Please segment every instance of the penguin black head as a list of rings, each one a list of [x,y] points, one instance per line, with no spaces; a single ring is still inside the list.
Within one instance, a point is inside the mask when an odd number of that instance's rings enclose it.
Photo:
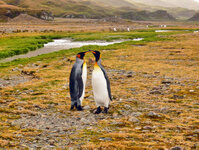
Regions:
[[[101,56],[99,51],[96,51],[88,50],[92,52],[96,59],[96,63],[100,58]]]
[[[84,57],[87,52],[81,52],[77,54],[76,57],[80,59],[84,59]]]

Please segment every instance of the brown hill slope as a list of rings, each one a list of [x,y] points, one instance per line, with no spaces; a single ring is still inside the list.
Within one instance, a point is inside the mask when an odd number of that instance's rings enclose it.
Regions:
[[[194,16],[189,19],[189,21],[199,21],[199,13],[196,13]]]
[[[45,21],[37,18],[35,17],[33,17],[27,14],[20,14],[20,15],[10,20],[9,19],[9,23],[34,23],[38,24],[45,23]]]
[[[173,9],[160,7],[152,6],[148,5],[151,3],[138,3],[134,2],[137,0],[80,0],[41,0],[33,0],[35,1],[29,0],[22,0],[24,1],[16,0],[1,0],[3,4],[5,1],[8,5],[15,6],[25,9],[28,9],[40,11],[43,10],[51,12],[56,16],[58,17],[77,18],[100,18],[118,16],[122,16],[120,15],[126,12],[126,13],[131,11],[132,13],[135,12],[145,10],[150,11],[165,10],[170,14],[178,18],[190,18],[195,13],[194,11],[190,11],[186,9]],[[34,14],[36,13],[31,13],[31,15],[41,18],[40,15]],[[150,18],[149,18],[145,20],[150,20]],[[145,0],[140,1],[141,2]],[[150,0],[153,1],[155,0]],[[184,13],[187,12],[189,13]]]

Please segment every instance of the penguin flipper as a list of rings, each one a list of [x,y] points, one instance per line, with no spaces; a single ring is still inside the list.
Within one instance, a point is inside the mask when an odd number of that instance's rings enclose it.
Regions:
[[[80,98],[83,92],[83,81],[81,75],[82,77],[82,73],[81,69],[80,69],[75,65],[74,65],[71,71],[70,77],[70,81],[69,85],[70,89],[71,101],[71,111],[75,106],[78,110],[82,110],[81,105]]]
[[[78,75],[77,81],[78,83],[79,93],[78,98],[80,98],[82,96],[83,92],[83,86],[84,88],[83,81],[81,75]]]
[[[109,97],[112,102],[111,90],[110,87],[110,82],[107,74],[104,68],[102,66],[100,67],[103,72],[104,76],[106,80],[108,92]]]

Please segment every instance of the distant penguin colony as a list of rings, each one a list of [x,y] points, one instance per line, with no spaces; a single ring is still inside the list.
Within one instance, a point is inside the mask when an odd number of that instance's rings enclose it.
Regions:
[[[95,60],[94,69],[92,73],[92,85],[95,103],[96,103],[97,109],[97,110],[93,113],[98,114],[102,112],[104,113],[108,113],[108,110],[110,105],[110,101],[112,101],[111,91],[110,87],[110,83],[109,79],[105,70],[101,64],[101,55],[99,51],[95,51],[89,50],[91,52],[92,52],[95,57]],[[84,57],[85,55],[88,51],[86,52],[82,52],[77,54],[76,59],[76,61],[72,68],[70,76],[70,81],[69,86],[70,86],[71,106],[71,110],[73,110],[75,106],[78,111],[84,110],[82,108],[82,101],[84,97],[87,74],[87,67],[85,62],[84,61]],[[101,108],[101,107],[104,107],[103,112]]]

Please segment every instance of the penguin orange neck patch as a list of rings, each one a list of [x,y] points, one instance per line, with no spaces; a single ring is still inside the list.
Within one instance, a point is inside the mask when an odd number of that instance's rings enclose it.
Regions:
[[[76,56],[79,58],[81,58],[81,55],[79,54]]]
[[[86,66],[86,62],[83,63],[83,68],[87,67]]]
[[[97,61],[94,66],[94,69],[100,69],[99,64],[98,66]]]

